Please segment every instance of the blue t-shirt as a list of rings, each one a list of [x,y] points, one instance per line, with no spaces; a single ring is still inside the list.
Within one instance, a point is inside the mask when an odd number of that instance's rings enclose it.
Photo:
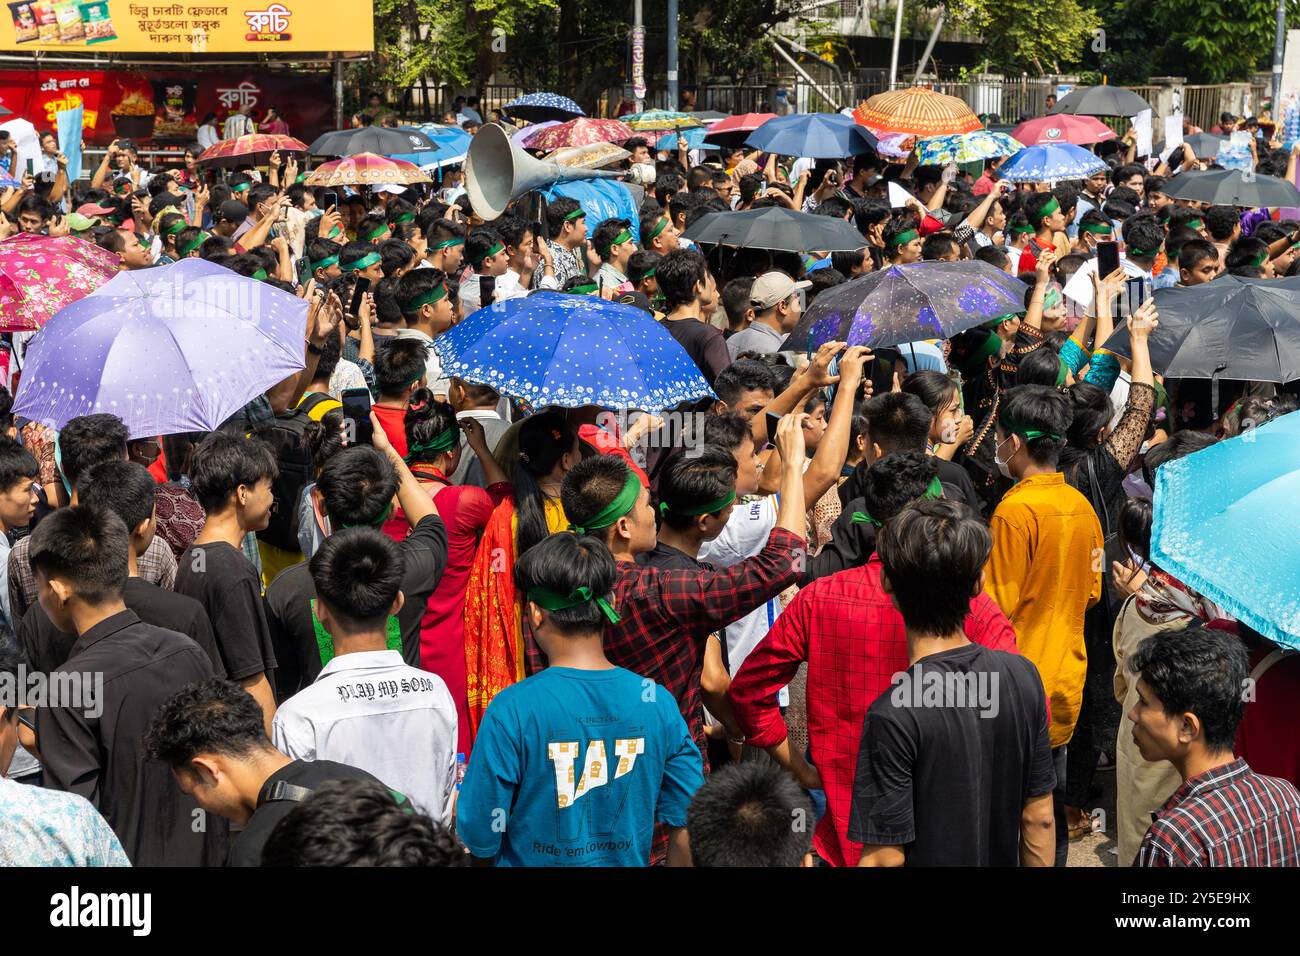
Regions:
[[[460,791],[457,809],[457,833],[473,855],[506,866],[645,866],[649,861],[654,822],[684,827],[690,799],[703,782],[701,757],[672,695],[660,685],[622,668],[595,671],[551,667],[501,692],[486,710]]]

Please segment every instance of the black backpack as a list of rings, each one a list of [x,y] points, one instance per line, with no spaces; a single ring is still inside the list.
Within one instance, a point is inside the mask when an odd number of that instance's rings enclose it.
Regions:
[[[273,496],[276,503],[267,528],[257,533],[258,539],[285,551],[300,552],[301,548],[298,539],[298,507],[303,488],[313,480],[315,475],[315,461],[306,439],[307,430],[314,423],[305,404],[277,416],[271,424],[257,433],[257,437],[267,442],[275,454],[279,471],[272,485]]]

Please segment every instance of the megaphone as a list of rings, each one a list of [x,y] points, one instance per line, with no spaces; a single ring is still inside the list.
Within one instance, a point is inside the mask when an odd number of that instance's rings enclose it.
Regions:
[[[485,220],[493,220],[502,215],[511,201],[533,190],[546,188],[557,183],[596,178],[620,178],[625,174],[618,171],[578,168],[532,157],[514,144],[501,126],[491,123],[482,126],[472,139],[465,165],[465,186],[474,211]]]

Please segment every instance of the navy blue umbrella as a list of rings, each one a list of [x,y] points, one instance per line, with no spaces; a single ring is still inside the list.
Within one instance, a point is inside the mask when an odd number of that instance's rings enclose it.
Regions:
[[[501,109],[509,116],[535,123],[550,120],[565,121],[586,115],[580,106],[571,98],[548,92],[525,94],[509,102]]]
[[[769,120],[752,132],[745,141],[748,146],[774,154],[817,159],[837,159],[874,151],[878,145],[876,137],[851,117],[840,114],[813,113],[779,116]]]
[[[815,350],[828,341],[846,341],[848,345],[891,346],[920,340],[947,338],[996,318],[1025,310],[1026,284],[983,261],[969,260],[953,262],[928,261],[887,267],[822,291],[794,329],[784,348],[791,350]]]

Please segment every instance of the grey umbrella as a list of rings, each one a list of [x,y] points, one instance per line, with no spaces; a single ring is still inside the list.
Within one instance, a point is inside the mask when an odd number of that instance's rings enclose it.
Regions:
[[[1247,174],[1240,170],[1217,169],[1202,171],[1193,170],[1178,174],[1167,182],[1163,192],[1170,197],[1214,204],[1255,208],[1268,207],[1300,207],[1300,190],[1290,182],[1276,177],[1253,173]]]
[[[437,150],[437,145],[426,134],[417,129],[406,127],[390,128],[371,126],[359,128],[329,131],[318,137],[309,147],[309,152],[313,155],[344,157],[368,152],[384,156],[398,155]]]
[[[1100,85],[1075,89],[1059,100],[1050,113],[1055,114],[1064,113],[1069,114],[1099,116],[1134,116],[1152,107],[1147,101],[1137,94],[1125,88],[1106,85]]]
[[[854,226],[842,219],[793,211],[778,206],[735,212],[718,212],[704,215],[684,232],[684,237],[696,243],[778,251],[807,252],[854,251],[865,247],[867,242]]]

